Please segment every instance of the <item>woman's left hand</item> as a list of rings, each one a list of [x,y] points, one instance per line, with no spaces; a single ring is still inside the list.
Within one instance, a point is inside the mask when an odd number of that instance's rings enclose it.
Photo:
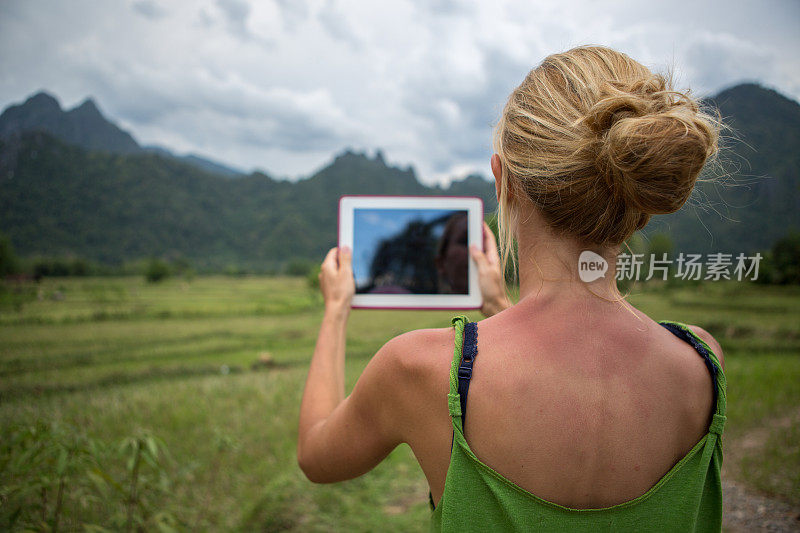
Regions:
[[[502,267],[497,248],[497,243],[493,233],[488,224],[483,222],[483,251],[476,245],[470,246],[470,255],[477,265],[480,288],[483,300],[481,313],[488,318],[512,306],[506,294],[505,285],[502,273]]]
[[[319,275],[320,287],[325,303],[326,310],[341,312],[349,312],[352,299],[355,292],[355,286],[352,268],[352,251],[347,247],[338,248],[334,247],[327,254],[321,266]]]

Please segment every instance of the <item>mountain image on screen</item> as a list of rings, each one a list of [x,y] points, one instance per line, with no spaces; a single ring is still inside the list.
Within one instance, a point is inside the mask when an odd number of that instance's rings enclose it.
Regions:
[[[354,272],[357,294],[468,294],[467,212],[462,210],[420,209],[356,209],[354,213]]]

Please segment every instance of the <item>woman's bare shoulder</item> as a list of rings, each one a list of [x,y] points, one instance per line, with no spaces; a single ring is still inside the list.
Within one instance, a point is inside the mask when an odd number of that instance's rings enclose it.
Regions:
[[[689,325],[689,328],[708,345],[711,350],[717,357],[723,369],[724,369],[724,359],[722,347],[711,334],[700,326],[693,325]]]
[[[386,352],[384,356],[391,360],[393,366],[406,375],[413,377],[423,373],[427,373],[436,369],[449,368],[453,353],[454,332],[453,328],[436,328],[434,329],[425,329],[413,330],[394,337],[385,344],[381,351]]]
[[[453,353],[454,332],[452,328],[414,330],[397,336],[388,341],[378,353],[369,365],[376,365],[382,369],[383,378],[380,385],[380,395],[392,406],[393,422],[402,436],[402,440],[409,443],[418,442],[420,436],[424,436],[436,426],[448,427],[445,419],[448,415],[446,396],[449,389],[449,375]]]

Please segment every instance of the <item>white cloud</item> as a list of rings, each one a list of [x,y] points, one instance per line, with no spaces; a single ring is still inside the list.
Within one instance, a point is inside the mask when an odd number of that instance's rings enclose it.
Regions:
[[[140,0],[133,2],[132,6],[134,11],[147,18],[155,20],[165,17],[165,11],[162,6],[161,6],[152,0]]]
[[[611,45],[658,69],[675,64],[681,83],[707,94],[742,80],[759,80],[796,99],[800,97],[800,64],[796,23],[800,18],[800,4],[788,0],[736,5],[719,0],[698,4],[685,0],[661,6],[627,0],[615,3],[498,1],[490,2],[406,0],[373,3],[362,0],[179,0],[89,1],[7,0],[0,4],[0,103],[5,107],[44,87],[60,97],[67,107],[92,94],[107,114],[130,130],[144,144],[162,144],[177,150],[198,152],[242,168],[260,168],[280,176],[308,175],[345,147],[371,150],[380,146],[394,164],[413,164],[424,181],[442,181],[476,171],[488,175],[492,127],[508,94],[545,55],[580,44],[595,43]]]
[[[769,47],[743,40],[729,33],[708,33],[699,34],[687,44],[684,54],[687,74],[701,91],[709,92],[721,85],[727,85],[746,80],[773,79],[776,75],[774,57]]]
[[[249,37],[249,31],[247,27],[247,23],[251,8],[248,2],[244,0],[217,0],[216,5],[222,12],[225,18],[230,31],[235,35],[242,37]]]

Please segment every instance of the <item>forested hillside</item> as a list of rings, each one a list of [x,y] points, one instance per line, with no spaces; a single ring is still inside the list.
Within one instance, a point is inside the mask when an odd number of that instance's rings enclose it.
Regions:
[[[200,268],[217,269],[232,265],[258,269],[273,269],[293,258],[319,258],[336,240],[337,199],[343,194],[472,194],[480,183],[489,208],[493,209],[493,188],[474,177],[445,191],[420,184],[412,170],[388,167],[379,155],[373,158],[345,151],[333,163],[310,178],[296,183],[274,180],[260,173],[230,180],[172,159],[153,154],[123,155],[87,151],[62,142],[45,133],[36,132],[0,142],[0,230],[10,236],[17,252],[23,256],[72,254],[109,264],[150,256],[183,256]]]
[[[150,256],[183,257],[200,269],[221,269],[232,265],[257,271],[278,268],[293,258],[316,260],[336,241],[337,199],[342,194],[470,195],[485,198],[487,213],[495,209],[493,182],[475,175],[443,189],[421,184],[413,169],[388,166],[379,150],[374,156],[345,151],[312,176],[294,182],[275,180],[261,172],[230,179],[225,166],[185,161],[165,152],[142,149],[131,136],[104,119],[92,101],[66,113],[52,97],[36,95],[24,104],[8,108],[0,118],[0,232],[9,236],[19,256],[76,256],[113,265]],[[800,105],[772,91],[756,85],[739,85],[721,93],[713,99],[728,126],[720,167],[709,169],[717,181],[699,184],[690,202],[679,213],[654,218],[646,233],[669,232],[678,250],[690,252],[750,252],[767,249],[792,228],[800,228]]]

